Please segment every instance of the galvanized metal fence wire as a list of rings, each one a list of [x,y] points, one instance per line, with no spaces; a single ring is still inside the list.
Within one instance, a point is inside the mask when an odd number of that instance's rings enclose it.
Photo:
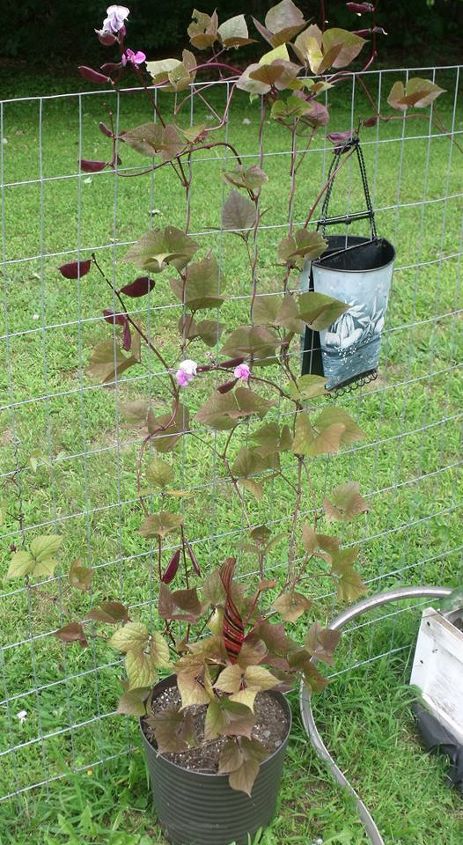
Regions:
[[[56,574],[30,586],[4,579],[0,585],[1,646],[0,651],[0,800],[12,798],[128,752],[135,728],[116,715],[118,662],[97,638],[86,651],[65,647],[51,635],[70,618],[84,617],[90,604],[111,597],[124,601],[143,619],[154,619],[156,599],[153,552],[136,532],[141,520],[133,471],[142,431],[124,420],[120,406],[128,399],[148,396],[159,402],[164,374],[149,360],[103,387],[88,380],[86,372],[91,347],[109,335],[100,312],[113,304],[93,274],[69,283],[56,272],[60,264],[96,254],[116,286],[132,272],[119,262],[125,251],[150,225],[181,224],[183,212],[162,172],[132,180],[141,164],[129,151],[115,172],[79,173],[77,160],[105,155],[97,124],[110,109],[117,130],[147,121],[144,93],[132,89],[125,95],[111,91],[20,98],[0,102],[1,275],[2,313],[0,332],[0,431],[1,575],[6,575],[10,551],[40,534],[57,533],[66,538]],[[379,233],[395,243],[397,259],[377,381],[339,399],[367,431],[367,438],[334,458],[318,458],[314,472],[323,494],[345,478],[358,479],[372,509],[355,527],[347,542],[361,546],[364,574],[372,592],[400,583],[454,583],[460,569],[462,377],[463,122],[461,66],[373,71],[363,77],[378,110],[392,114],[385,101],[393,82],[423,75],[447,90],[437,104],[411,120],[398,118],[363,131],[362,142]],[[261,163],[271,179],[263,199],[268,206],[259,237],[262,261],[260,295],[272,293],[276,244],[285,234],[290,149],[284,129],[266,122],[263,149],[255,146],[258,111],[244,96],[235,102],[225,136],[241,135],[244,162]],[[182,487],[194,500],[196,533],[190,538],[200,559],[214,563],[243,541],[247,524],[224,484],[214,458],[207,464],[184,443],[176,462]],[[220,229],[220,208],[227,191],[220,173],[234,165],[226,147],[193,156],[192,167],[202,187],[191,195],[193,235],[201,245],[212,248],[228,278],[227,297],[236,313],[249,302],[250,292],[233,237]],[[320,135],[302,169],[293,220],[302,223],[328,169],[332,148]],[[132,313],[152,334],[176,325],[180,309],[159,280],[153,296],[136,302]],[[387,643],[361,636],[361,647],[344,648],[340,674],[411,647],[389,624]],[[332,103],[332,129],[356,128],[358,118],[369,114],[363,86],[353,74],[347,104]],[[253,509],[253,520],[280,531],[288,525],[288,507],[276,481],[271,480],[272,500]],[[347,167],[332,207],[340,213],[354,211],[362,195],[354,168]],[[77,557],[95,570],[91,594],[74,598],[68,585],[69,563]],[[188,105],[191,124],[216,118],[201,97]],[[211,96],[219,101],[228,95],[229,83],[216,83]],[[381,612],[368,627],[378,632],[392,614]],[[281,548],[271,563],[276,575],[285,565]],[[333,598],[328,592],[320,596],[328,607]],[[341,108],[341,125],[335,124],[336,107]],[[197,85],[202,98],[212,93]],[[308,517],[315,503],[305,502]]]

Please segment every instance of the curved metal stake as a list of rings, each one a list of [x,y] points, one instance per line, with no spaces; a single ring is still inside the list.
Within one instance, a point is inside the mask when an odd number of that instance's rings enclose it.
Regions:
[[[327,764],[337,783],[346,789],[355,800],[360,818],[372,845],[386,845],[368,809],[356,791],[338,766],[326,747],[319,732],[314,719],[311,702],[311,692],[303,681],[300,688],[300,710],[303,724],[314,749],[321,760]],[[339,614],[328,627],[334,630],[340,630],[349,622],[366,612],[372,609],[397,600],[409,598],[440,598],[448,596],[453,590],[443,587],[401,587],[364,599]]]

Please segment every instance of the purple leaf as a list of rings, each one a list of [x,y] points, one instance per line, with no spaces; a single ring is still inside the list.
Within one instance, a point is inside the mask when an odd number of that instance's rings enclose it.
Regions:
[[[125,351],[130,351],[132,343],[132,340],[129,321],[128,320],[124,326],[123,333],[123,341],[122,346]]]
[[[124,286],[119,292],[133,298],[141,297],[149,293],[155,285],[155,281],[147,277],[138,277],[135,281]]]
[[[372,13],[375,11],[375,7],[370,3],[366,2],[362,3],[349,2],[345,4],[347,9],[352,12],[360,15],[364,13]]]
[[[173,555],[162,577],[162,582],[166,584],[170,584],[177,572],[179,566],[181,551],[179,548]]]
[[[107,137],[110,138],[114,138],[113,133],[110,128],[106,126],[103,122],[99,122],[99,128],[102,133]]]
[[[77,279],[87,274],[90,270],[92,262],[90,258],[89,260],[80,261],[67,263],[61,266],[59,270],[64,277],[68,279]]]
[[[81,171],[92,173],[101,171],[105,168],[107,163],[103,161],[90,160],[82,159],[79,163]]]
[[[379,120],[379,116],[375,115],[376,116],[371,116],[371,117],[362,121],[362,125],[366,127],[371,127],[375,126],[378,122]]]
[[[85,66],[79,66],[78,70],[81,76],[85,79],[90,82],[96,83],[103,84],[111,83],[112,81],[109,77],[89,67]]]
[[[222,566],[220,570],[220,577],[226,593],[226,600],[224,609],[223,628],[223,639],[226,651],[231,663],[236,663],[242,647],[244,639],[244,623],[239,611],[234,601],[232,593],[234,569],[236,564],[236,558],[228,558]]]

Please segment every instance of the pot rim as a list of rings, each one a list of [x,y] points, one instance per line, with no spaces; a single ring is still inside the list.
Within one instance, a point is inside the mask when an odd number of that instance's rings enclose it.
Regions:
[[[358,243],[344,249],[332,251],[325,251],[325,254],[312,261],[312,266],[336,273],[356,274],[360,274],[380,272],[384,270],[394,263],[396,256],[396,252],[395,248],[391,242],[384,238],[378,238],[377,242],[388,245],[392,251],[392,256],[389,261],[377,267],[369,269],[364,268],[360,269],[349,268],[349,269],[335,267],[331,267],[327,264],[324,264],[324,260],[328,260],[333,258],[339,253],[349,251],[360,248],[374,242],[368,238],[362,243]]]
[[[139,716],[139,728],[144,742],[155,752],[157,757],[161,758],[165,764],[169,765],[180,771],[206,778],[210,778],[228,780],[228,774],[223,774],[199,771],[194,769],[189,769],[171,760],[169,760],[160,753],[155,745],[149,740],[144,731],[142,722],[145,716]],[[280,745],[262,761],[259,768],[264,766],[285,749],[292,729],[292,712],[286,696],[279,691],[270,689],[265,691],[278,699],[280,703],[284,707],[288,721],[288,727],[285,735]],[[176,675],[171,675],[159,681],[153,686],[152,691],[161,685],[168,687],[174,686],[176,683],[166,683],[175,679]]]

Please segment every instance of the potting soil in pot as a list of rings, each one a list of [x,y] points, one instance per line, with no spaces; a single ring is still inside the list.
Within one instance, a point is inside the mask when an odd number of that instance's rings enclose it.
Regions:
[[[186,769],[210,774],[217,773],[219,756],[228,737],[220,737],[215,740],[204,743],[204,728],[207,705],[188,708],[193,718],[193,730],[196,746],[184,752],[165,753],[161,756]],[[287,716],[277,699],[269,693],[264,692],[257,695],[254,708],[256,723],[252,731],[252,738],[261,742],[270,756],[280,747],[288,732],[288,721]],[[153,699],[148,707],[152,713],[158,715],[169,708],[177,709],[181,702],[179,691],[176,687],[169,687]],[[155,747],[156,743],[154,732],[150,724],[149,714],[142,721],[143,730],[147,738]]]

